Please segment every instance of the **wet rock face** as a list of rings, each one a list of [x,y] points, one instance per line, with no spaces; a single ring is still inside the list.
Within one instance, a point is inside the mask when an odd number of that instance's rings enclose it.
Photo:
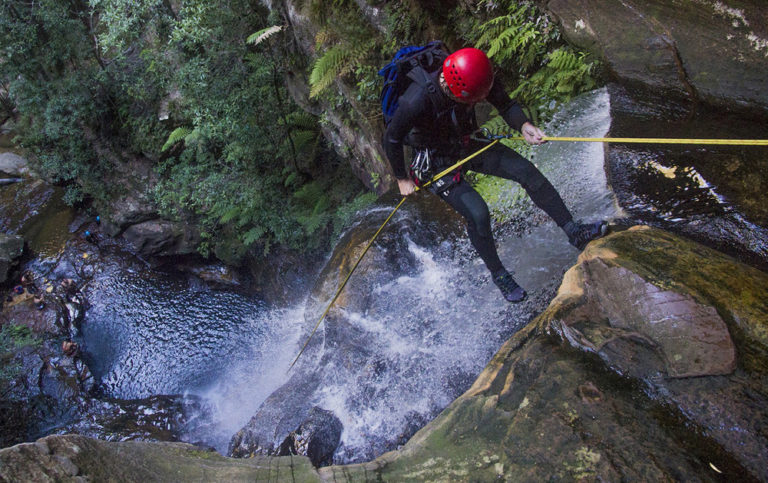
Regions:
[[[298,455],[307,456],[314,466],[318,467],[331,465],[333,459],[333,455],[339,444],[343,427],[341,421],[331,412],[318,407],[313,407],[310,411],[306,420],[284,440],[279,449],[278,456]]]
[[[765,147],[761,146],[618,144],[613,143],[606,146],[606,170],[613,190],[623,208],[632,218],[699,241],[764,270],[768,270],[768,204],[761,202],[768,185],[768,166]],[[706,139],[768,139],[768,127],[765,123],[721,112],[693,111],[684,103],[673,102],[661,95],[642,95],[616,85],[609,85],[612,137],[652,137]]]
[[[8,278],[10,270],[15,264],[17,260],[22,254],[24,246],[24,240],[21,236],[8,235],[0,233],[0,283],[6,282]]]
[[[365,464],[320,469],[323,478],[353,479],[376,471],[386,479],[531,480],[708,480],[722,478],[733,481],[768,479],[765,463],[768,453],[765,371],[768,361],[768,301],[768,276],[715,251],[662,231],[645,228],[619,232],[590,244],[566,276],[555,300],[541,316],[507,342],[470,389],[401,449]]]
[[[757,0],[739,2],[707,0],[621,2],[606,0],[590,0],[579,2],[552,0],[545,3],[548,11],[558,19],[565,37],[572,42],[595,53],[604,60],[612,73],[624,82],[666,92],[681,97],[723,107],[762,110],[768,109],[768,92],[765,88],[765,72],[768,67],[768,34],[765,3]]]

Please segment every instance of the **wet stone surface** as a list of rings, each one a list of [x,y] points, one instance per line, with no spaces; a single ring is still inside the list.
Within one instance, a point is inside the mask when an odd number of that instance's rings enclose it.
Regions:
[[[688,236],[766,270],[768,266],[768,203],[762,202],[768,185],[768,148],[760,146],[674,145],[640,145],[615,143],[608,146],[606,167],[611,184],[623,208],[636,220]],[[643,137],[707,139],[768,139],[768,125],[763,120],[731,116],[722,113],[694,112],[691,105],[664,99],[656,99],[649,93],[640,93],[640,98],[617,86],[611,86],[611,137]]]

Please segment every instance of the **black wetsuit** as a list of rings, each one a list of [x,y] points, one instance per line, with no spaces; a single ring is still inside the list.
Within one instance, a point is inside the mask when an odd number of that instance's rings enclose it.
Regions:
[[[429,149],[437,163],[436,168],[447,167],[483,147],[486,143],[470,140],[468,136],[478,128],[473,106],[453,101],[438,88],[439,95],[429,94],[426,89],[439,85],[439,71],[433,74],[431,84],[413,82],[399,100],[399,106],[384,135],[383,145],[395,176],[399,179],[407,179],[409,175],[404,165],[403,145],[407,144],[417,149]],[[467,169],[516,181],[521,184],[535,204],[542,209],[561,227],[573,218],[556,190],[532,163],[514,151],[499,143],[489,149],[465,165]],[[466,219],[469,238],[490,271],[495,275],[504,269],[497,252],[491,229],[489,209],[485,201],[465,180],[456,177],[442,190],[433,190]],[[494,106],[509,125],[518,131],[528,120],[519,104],[507,95],[501,82],[496,79],[486,100]]]

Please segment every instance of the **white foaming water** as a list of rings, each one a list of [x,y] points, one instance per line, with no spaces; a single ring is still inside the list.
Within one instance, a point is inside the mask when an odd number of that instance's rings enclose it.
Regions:
[[[365,313],[345,313],[345,319],[353,329],[364,333],[370,355],[362,368],[323,367],[324,380],[312,403],[332,411],[343,423],[342,445],[336,459],[341,462],[371,457],[402,442],[461,393],[487,362],[490,356],[513,330],[514,317],[502,322],[497,317],[501,301],[496,293],[489,299],[485,297],[488,287],[475,286],[467,276],[475,272],[477,267],[460,268],[450,261],[436,259],[432,253],[409,240],[408,248],[417,261],[416,273],[400,276],[375,288],[370,306]],[[468,310],[471,306],[473,317],[468,321]]]
[[[208,388],[187,393],[202,400],[202,411],[196,415],[192,415],[184,441],[201,441],[212,446],[222,454],[226,454],[231,437],[248,422],[265,399],[288,379],[287,373],[294,356],[293,351],[289,349],[298,345],[303,323],[303,304],[293,308],[269,310],[258,317],[260,325],[270,326],[270,336],[253,342],[253,352],[244,358],[242,354],[232,354],[233,365],[213,384]]]

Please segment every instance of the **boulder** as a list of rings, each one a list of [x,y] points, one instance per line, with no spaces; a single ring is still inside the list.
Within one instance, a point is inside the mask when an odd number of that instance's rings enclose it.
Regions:
[[[301,423],[297,429],[289,434],[280,446],[278,456],[298,455],[307,456],[315,467],[320,467],[332,464],[334,454],[340,442],[343,426],[340,420],[330,411],[315,406],[310,410],[307,418]]]
[[[11,235],[0,233],[0,283],[3,283],[7,281],[11,269],[17,262],[18,258],[22,255],[24,247],[24,240],[21,236]]]
[[[768,275],[713,250],[657,229],[635,228],[592,242],[566,276],[555,300],[537,319],[506,342],[471,388],[400,449],[363,464],[319,469],[322,478],[349,481],[375,474],[385,480],[507,480],[522,481],[579,480],[767,480],[768,439],[763,429],[768,423],[765,378],[768,319]]]
[[[4,152],[0,154],[0,173],[13,177],[21,177],[29,174],[28,161],[22,157],[12,152]]]
[[[193,235],[189,233],[179,224],[170,221],[159,219],[155,219],[132,225],[126,229],[122,236],[132,245],[137,254],[144,257],[153,256],[164,256],[179,255],[195,253],[195,247],[196,243]]]
[[[748,110],[768,110],[768,91],[765,87],[765,72],[768,68],[768,23],[765,3],[759,0],[736,1],[684,0],[673,2],[654,0],[641,2],[633,1],[589,0],[578,2],[563,0],[544,1],[546,10],[559,21],[564,37],[570,42],[595,54],[604,61],[611,74],[625,83],[728,109],[736,107]]]
[[[155,205],[140,193],[129,194],[113,199],[108,207],[102,211],[106,213],[101,225],[106,234],[113,237],[118,235],[127,228],[133,225],[139,224],[157,218],[157,210]]]

